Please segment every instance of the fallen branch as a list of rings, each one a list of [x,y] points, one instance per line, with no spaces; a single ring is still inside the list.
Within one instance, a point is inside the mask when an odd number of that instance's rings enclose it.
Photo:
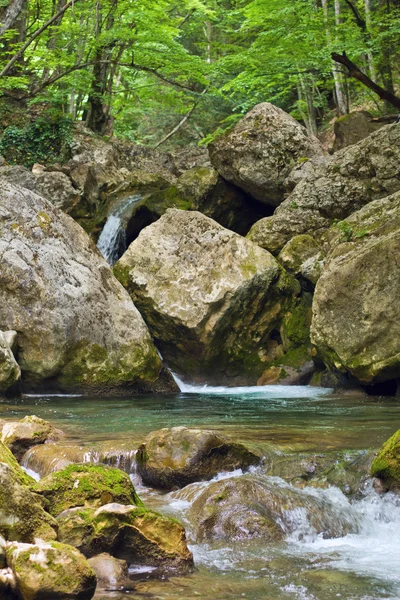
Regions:
[[[203,90],[203,91],[197,101],[193,105],[180,122],[175,126],[173,130],[154,146],[154,148],[157,148],[163,144],[179,131],[179,130],[189,119],[192,115],[198,105],[200,101],[202,96],[204,95],[207,90],[207,88]]]
[[[346,52],[341,53],[343,54],[333,53],[331,55],[332,60],[346,67],[347,71],[346,75],[359,81],[368,88],[375,92],[381,99],[389,103],[399,110],[400,110],[400,98],[392,93],[386,90],[373,81],[365,74],[347,57]]]

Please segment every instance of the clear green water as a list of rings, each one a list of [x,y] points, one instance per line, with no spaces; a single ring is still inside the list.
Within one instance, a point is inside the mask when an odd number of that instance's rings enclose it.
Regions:
[[[272,445],[284,453],[318,453],[333,454],[339,451],[378,448],[400,425],[400,400],[395,398],[339,397],[318,389],[296,388],[268,388],[254,393],[248,389],[237,393],[227,390],[200,390],[196,393],[185,393],[172,397],[148,397],[117,399],[54,397],[26,398],[19,400],[4,400],[0,405],[0,419],[19,419],[28,414],[35,414],[52,422],[65,431],[69,442],[83,444],[104,441],[139,443],[149,431],[164,427],[182,425],[220,430],[245,443],[266,448]],[[338,503],[362,522],[360,533],[333,540],[288,538],[284,543],[272,545],[263,544],[262,540],[230,544],[190,545],[196,560],[196,570],[188,576],[157,579],[141,574],[134,577],[134,591],[105,592],[98,595],[99,600],[121,600],[125,598],[179,600],[197,598],[220,600],[247,598],[253,600],[322,600],[351,599],[376,600],[385,598],[400,599],[400,502],[392,495],[381,499],[370,489],[366,491],[365,497],[349,502],[336,487],[323,492],[327,502]],[[181,518],[188,527],[189,540],[191,535],[184,506],[174,501],[173,494],[164,495],[142,488],[141,493],[147,503],[164,512]]]

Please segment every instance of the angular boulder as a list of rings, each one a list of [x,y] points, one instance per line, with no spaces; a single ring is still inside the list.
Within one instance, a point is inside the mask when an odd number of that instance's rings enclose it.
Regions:
[[[30,448],[37,445],[42,444],[49,440],[54,440],[61,436],[61,432],[53,427],[50,423],[34,415],[24,417],[22,420],[15,422],[8,422],[3,426],[1,436],[2,441],[11,451],[18,460],[21,460],[26,451]]]
[[[334,124],[334,133],[335,137],[333,147],[333,151],[336,152],[348,146],[356,143],[365,138],[382,127],[383,123],[373,121],[371,113],[362,110],[360,111],[354,111],[337,119]]]
[[[338,152],[327,161],[316,161],[313,169],[308,164],[305,177],[300,181],[293,191],[277,209],[273,216],[261,220],[254,225],[248,235],[249,239],[276,255],[294,235],[305,234],[318,235],[325,229],[329,228],[335,220],[342,220],[372,201],[392,194],[400,189],[400,127],[395,124],[384,127],[361,141]]]
[[[84,389],[111,393],[129,387],[137,391],[175,387],[160,378],[162,365],[145,323],[125,291],[114,278],[107,264],[100,256],[83,230],[68,216],[59,211],[47,201],[28,190],[16,187],[0,180],[1,209],[0,214],[1,229],[0,246],[2,254],[2,268],[0,278],[0,328],[17,330],[18,360],[22,373],[24,390],[43,388],[68,391]]]
[[[186,570],[193,565],[193,557],[186,544],[186,537],[184,528],[175,520],[163,516],[141,507],[112,503],[98,508],[77,508],[66,511],[58,516],[59,532],[59,539],[65,543],[73,545],[79,549],[86,557],[93,557],[100,552],[106,552],[129,563],[152,565],[182,570]]]
[[[163,356],[175,370],[198,381],[254,385],[271,366],[277,366],[279,380],[279,365],[301,366],[307,357],[309,306],[300,293],[300,284],[284,271],[272,255],[200,213],[169,209],[161,219],[144,230],[114,267],[114,273],[127,289],[144,317]]]
[[[138,471],[145,484],[158,488],[171,489],[183,487],[193,482],[210,479],[222,471],[232,471],[236,469],[246,469],[252,465],[260,463],[261,458],[259,454],[250,451],[246,447],[212,431],[175,427],[171,429],[163,429],[150,433],[138,450],[136,457]]]
[[[375,477],[381,480],[386,490],[396,490],[400,489],[400,430],[398,430],[387,440],[377,454],[372,463],[370,472],[371,476]]]
[[[7,333],[0,331],[0,393],[6,391],[15,386],[20,381],[21,371],[12,351],[9,341],[7,338]]]
[[[277,206],[284,200],[287,189],[285,182],[291,171],[298,163],[315,156],[323,155],[322,146],[316,138],[308,135],[306,129],[281,109],[269,103],[262,103],[253,108],[237,125],[210,144],[209,149],[211,163],[223,178],[239,187],[259,201],[272,206]]]
[[[398,300],[400,292],[400,270],[399,266],[400,246],[400,192],[380,200],[374,201],[335,226],[326,235],[329,252],[320,278],[316,286],[313,303],[313,314],[311,332],[312,340],[325,364],[345,374],[349,374],[365,385],[400,378],[400,316]]]
[[[57,525],[54,519],[43,509],[42,497],[32,492],[31,487],[34,483],[23,471],[10,451],[0,441],[0,534],[8,540],[26,542],[33,542],[37,538],[52,540],[56,538]]]
[[[53,473],[39,481],[34,489],[47,500],[47,508],[50,513],[55,516],[70,508],[78,506],[100,506],[114,502],[124,504],[132,504],[143,505],[140,500],[128,475],[120,470],[104,466],[87,464],[77,465],[72,464],[65,469]]]
[[[55,542],[49,543],[40,542],[33,544],[9,543],[6,550],[7,562],[15,577],[18,595],[23,600],[92,600],[96,587],[96,575],[94,571],[88,564],[84,556],[76,548]]]
[[[51,202],[53,205],[67,213],[72,213],[79,203],[81,198],[80,192],[72,186],[71,180],[64,173],[56,171],[44,171],[36,175],[36,192]]]

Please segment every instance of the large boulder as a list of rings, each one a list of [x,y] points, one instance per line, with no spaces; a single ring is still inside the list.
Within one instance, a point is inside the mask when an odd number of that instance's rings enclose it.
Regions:
[[[310,234],[317,235],[332,224],[336,220],[342,220],[372,201],[390,195],[400,189],[400,127],[395,124],[383,128],[356,144],[337,152],[334,156],[324,161],[312,161],[304,166],[305,174],[293,191],[277,209],[273,216],[264,218],[254,225],[250,231],[248,238],[276,255],[290,239],[299,234]]]
[[[0,247],[2,252],[2,268],[0,278],[0,328],[17,330],[18,359],[22,372],[24,390],[41,387],[70,391],[80,389],[107,392],[130,387],[136,391],[153,389],[164,386],[159,379],[162,365],[145,323],[126,292],[114,278],[107,264],[100,256],[85,233],[72,219],[55,208],[52,204],[30,191],[0,182],[1,209],[0,213],[1,227]]]
[[[189,517],[195,526],[195,535],[198,542],[213,540],[240,540],[259,537],[268,542],[283,539],[287,534],[296,532],[300,536],[306,522],[307,535],[319,535],[325,538],[341,537],[349,533],[357,533],[358,526],[348,507],[347,500],[343,497],[341,502],[333,503],[322,490],[318,493],[300,491],[295,488],[273,478],[269,479],[250,475],[213,482],[200,494],[192,505]]]
[[[59,515],[58,519],[59,529],[59,539],[78,548],[85,556],[90,557],[102,552],[106,552],[129,563],[152,565],[170,568],[187,569],[193,565],[193,557],[187,546],[184,527],[175,520],[165,517],[141,507],[112,503],[96,509],[92,508],[77,508],[66,511]]]
[[[386,441],[375,457],[372,463],[370,472],[372,476],[380,479],[387,490],[391,489],[398,490],[400,489],[400,430],[398,430]]]
[[[42,444],[49,440],[54,440],[60,437],[61,432],[55,428],[48,422],[34,415],[24,417],[22,420],[8,422],[3,426],[1,436],[2,442],[9,448],[17,459],[21,460],[26,451],[30,448],[37,445]]]
[[[6,552],[7,562],[15,577],[18,596],[23,600],[89,600],[93,597],[96,587],[96,575],[94,571],[88,564],[84,556],[74,548],[57,542],[45,543],[40,541],[34,544],[9,543]]]
[[[325,266],[316,287],[313,303],[312,340],[325,364],[345,374],[350,374],[364,384],[383,382],[400,377],[400,324],[398,299],[400,292],[400,271],[398,263],[400,252],[400,192],[380,200],[376,200],[333,227],[326,235],[328,250]]]
[[[371,120],[374,119],[369,112],[361,110],[363,111],[354,111],[337,119],[334,124],[334,133],[335,137],[333,147],[333,151],[335,152],[358,142],[379,129],[383,126],[383,123]]]
[[[296,369],[307,360],[306,346],[308,335],[309,306],[300,293],[300,284],[285,272],[272,255],[196,211],[191,212],[169,209],[160,220],[143,230],[114,268],[114,273],[128,290],[145,319],[163,356],[175,370],[199,381],[211,381],[253,385],[273,366],[277,368],[275,379],[282,381],[285,376],[279,366],[286,364]]]
[[[135,504],[143,506],[128,475],[120,470],[101,465],[76,465],[72,464],[63,470],[55,472],[40,480],[35,486],[35,490],[47,500],[47,508],[50,513],[55,516],[70,508],[80,506],[100,506],[114,502],[124,504]]]
[[[4,332],[0,331],[0,393],[4,392],[15,386],[20,380],[21,374],[21,370],[14,356],[7,334],[16,332]]]
[[[192,482],[210,479],[222,471],[232,471],[236,469],[245,469],[260,462],[261,457],[256,453],[249,451],[246,447],[212,431],[175,427],[171,429],[163,429],[150,433],[139,448],[136,456],[138,471],[142,478],[144,483],[158,488],[171,489],[187,485]]]
[[[305,128],[281,109],[269,103],[262,103],[253,108],[237,125],[209,145],[211,163],[224,178],[239,187],[259,201],[272,206],[277,206],[284,200],[287,189],[285,181],[296,164],[314,156],[321,156],[323,152],[322,147],[317,139],[308,135]]]
[[[33,542],[37,538],[52,540],[56,538],[57,525],[54,519],[44,510],[42,498],[31,491],[30,487],[34,483],[23,471],[10,451],[0,441],[0,534],[8,540],[26,542]]]
[[[36,192],[50,201],[53,205],[67,213],[71,213],[79,203],[81,198],[81,195],[78,190],[73,187],[70,179],[64,173],[56,171],[44,171],[36,175]]]

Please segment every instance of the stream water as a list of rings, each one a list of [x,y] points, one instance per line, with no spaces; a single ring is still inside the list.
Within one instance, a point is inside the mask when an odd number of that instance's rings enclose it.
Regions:
[[[347,496],[333,484],[323,489],[310,487],[296,488],[289,481],[259,470],[252,475],[240,473],[220,474],[218,478],[258,477],[282,493],[295,489],[302,499],[303,508],[290,514],[292,526],[283,542],[268,544],[261,539],[230,543],[225,542],[195,543],[189,508],[195,499],[210,483],[204,482],[192,485],[182,491],[165,494],[144,487],[132,472],[139,492],[148,506],[179,519],[185,524],[196,567],[188,576],[156,578],[152,573],[132,570],[133,591],[103,592],[97,596],[98,600],[146,599],[187,600],[194,598],[221,600],[246,598],[253,600],[322,600],[347,599],[371,600],[400,598],[400,498],[392,494],[379,496],[367,480],[357,495]],[[351,397],[335,395],[328,390],[304,387],[224,388],[198,388],[182,385],[182,392],[176,396],[164,397],[156,396],[110,399],[79,397],[26,397],[20,400],[6,399],[0,405],[0,419],[16,419],[28,414],[35,414],[52,422],[66,432],[68,442],[87,446],[106,441],[116,445],[124,443],[135,447],[150,430],[179,425],[217,429],[268,454],[271,450],[285,462],[314,458],[333,465],[343,459],[351,465],[363,460],[366,449],[377,449],[400,425],[399,414],[400,402],[397,398]],[[331,539],[316,534],[310,522],[308,508],[317,504],[334,529],[343,520],[354,524],[353,532]]]
[[[115,204],[109,215],[98,240],[97,246],[100,252],[110,265],[114,265],[118,259],[126,249],[125,233],[126,221],[132,208],[143,196],[136,194],[123,198]]]

